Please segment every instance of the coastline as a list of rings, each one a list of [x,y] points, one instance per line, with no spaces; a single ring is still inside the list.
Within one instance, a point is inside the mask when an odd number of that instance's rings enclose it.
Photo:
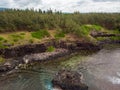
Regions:
[[[16,69],[20,68],[18,69],[25,67],[24,69],[28,67],[25,66],[30,65],[32,65],[32,63],[40,63],[45,62],[51,60],[51,61],[55,59],[58,59],[62,57],[69,56],[70,54],[78,52],[82,50],[94,51],[98,51],[101,50],[104,44],[109,44],[109,42],[104,42],[103,44],[103,42],[96,44],[85,42],[75,41],[77,42],[71,42],[59,41],[59,42],[54,40],[50,40],[52,41],[48,42],[37,44],[24,45],[16,47],[4,49],[0,49],[0,55],[3,55],[4,57],[4,58],[8,59],[5,63],[1,65],[0,66],[0,74],[5,72],[5,73],[15,69],[18,68]],[[55,49],[54,51],[50,52],[48,52],[46,51],[49,46],[53,46]],[[113,43],[114,44],[120,44],[120,42],[116,42],[118,43]],[[9,59],[10,57],[11,59],[10,61]],[[113,42],[115,42],[114,40]]]

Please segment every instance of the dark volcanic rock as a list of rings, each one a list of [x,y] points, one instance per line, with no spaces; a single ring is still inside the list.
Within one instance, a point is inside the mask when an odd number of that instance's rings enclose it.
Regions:
[[[32,44],[34,45],[30,44],[28,45],[24,45],[16,47],[8,48],[4,49],[0,49],[0,55],[4,56],[6,58],[10,58],[23,56],[27,54],[36,53],[45,52],[46,50],[46,46],[43,44]]]
[[[0,49],[0,55],[4,56],[6,58],[10,58],[19,57],[30,54],[37,53],[42,53],[46,51],[47,47],[52,46],[54,46],[56,48],[61,48],[68,49],[70,51],[85,50],[99,50],[99,46],[95,45],[91,43],[79,42],[80,41],[73,42],[69,42],[69,43],[64,41],[60,41],[58,42],[54,40],[53,40],[49,42],[45,42],[40,44],[33,44],[23,45],[15,47],[6,48],[4,49]]]
[[[94,44],[87,42],[89,43],[77,42],[76,44],[76,48],[74,49],[79,50],[100,50],[102,48],[99,46]]]
[[[0,73],[9,71],[15,68],[14,67],[13,65],[9,65],[5,64],[6,65],[1,65],[0,68]]]
[[[74,71],[62,70],[58,72],[52,81],[53,85],[53,87],[59,86],[57,87],[59,87],[63,90],[88,90],[88,86],[87,86],[81,82],[81,77],[82,77],[80,73]]]
[[[5,64],[0,65],[0,73],[1,73],[13,70],[13,68],[14,70],[16,66],[18,66],[21,61],[15,60],[7,60],[7,62],[3,63]]]

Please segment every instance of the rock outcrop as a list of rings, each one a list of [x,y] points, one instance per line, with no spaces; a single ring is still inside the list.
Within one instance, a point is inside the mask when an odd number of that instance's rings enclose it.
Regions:
[[[19,57],[30,54],[37,53],[42,53],[46,51],[47,47],[52,46],[54,46],[56,48],[62,48],[66,49],[70,51],[85,50],[100,50],[100,47],[91,43],[81,42],[78,41],[74,42],[69,42],[69,43],[64,41],[60,41],[58,42],[54,40],[50,41],[52,42],[48,42],[37,44],[33,44],[25,45],[14,47],[4,49],[0,49],[0,55],[5,57],[6,58],[10,58]]]
[[[66,70],[62,70],[57,73],[52,81],[53,85],[53,87],[59,87],[63,90],[88,90],[88,86],[84,84],[81,82],[82,76],[80,73],[73,71]]]
[[[59,48],[59,49],[54,50],[56,51],[51,52],[47,52],[34,54],[26,55],[23,57],[23,62],[26,64],[28,64],[36,62],[42,62],[54,59],[62,57],[71,53],[66,49]]]
[[[25,45],[14,47],[2,49],[0,49],[0,55],[4,56],[6,58],[11,58],[23,56],[27,54],[36,53],[45,52],[46,48],[47,47],[43,44],[28,44],[30,45]]]
[[[104,32],[99,31],[95,31],[93,30],[90,34],[91,36],[96,37],[120,37],[120,34],[115,34]]]
[[[70,43],[63,41],[58,41],[60,42],[53,40],[50,42],[46,42],[38,44],[22,45],[24,46],[13,47],[4,49],[0,49],[0,55],[4,57],[5,58],[16,58],[12,60],[11,61],[8,65],[8,61],[7,63],[6,61],[7,64],[3,65],[0,66],[0,72],[4,72],[12,70],[17,66],[21,65],[22,64],[28,64],[36,62],[41,62],[49,60],[57,59],[58,58],[63,57],[72,53],[82,50],[100,50],[100,47],[91,43],[79,42],[80,41],[74,42],[68,42]],[[52,46],[56,48],[56,50],[52,52],[46,52],[46,51],[49,46]]]

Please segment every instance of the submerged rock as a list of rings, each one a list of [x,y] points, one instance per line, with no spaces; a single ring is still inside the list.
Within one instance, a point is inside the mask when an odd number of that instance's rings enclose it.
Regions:
[[[53,85],[53,87],[59,87],[63,90],[88,90],[88,86],[84,84],[81,82],[82,76],[80,73],[73,71],[66,70],[62,70],[57,73],[52,81]]]

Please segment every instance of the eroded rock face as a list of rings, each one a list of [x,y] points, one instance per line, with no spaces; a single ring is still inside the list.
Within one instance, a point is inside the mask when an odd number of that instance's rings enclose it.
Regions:
[[[4,49],[0,49],[0,55],[4,56],[6,58],[10,58],[23,56],[27,54],[36,53],[40,53],[45,52],[46,48],[47,47],[43,44],[32,44],[34,45],[30,44],[28,45],[24,45],[16,47],[6,48]]]
[[[59,87],[63,90],[88,90],[88,86],[87,86],[81,82],[81,79],[82,77],[80,73],[73,71],[66,70],[62,70],[58,72],[55,76],[53,80],[52,79],[53,87],[59,86],[57,87]]]
[[[34,54],[26,55],[23,57],[23,62],[26,64],[34,63],[35,62],[39,62],[46,61],[58,58],[62,57],[66,55],[69,55],[69,51],[66,49],[59,48],[59,49],[54,50],[56,51],[51,52],[47,52]]]

